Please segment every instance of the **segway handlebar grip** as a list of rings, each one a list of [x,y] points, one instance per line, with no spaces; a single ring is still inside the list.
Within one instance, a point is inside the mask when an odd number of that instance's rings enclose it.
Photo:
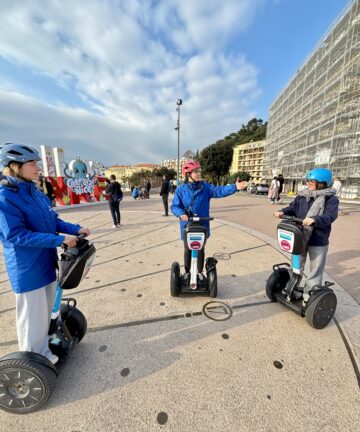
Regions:
[[[88,235],[81,233],[83,234],[81,234],[77,236],[76,237],[76,241],[78,241],[86,238],[87,236]],[[60,246],[63,250],[67,250],[68,246],[66,243],[62,243]]]
[[[285,215],[281,215],[280,218],[286,220],[292,221],[296,223],[302,224],[304,219],[299,218],[292,216]]]
[[[193,216],[188,218],[189,222],[193,222],[210,221],[215,219],[212,217],[203,217]]]

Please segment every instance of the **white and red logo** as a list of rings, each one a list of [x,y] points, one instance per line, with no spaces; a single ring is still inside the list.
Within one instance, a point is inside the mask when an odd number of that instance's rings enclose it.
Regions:
[[[288,251],[290,251],[292,247],[292,246],[290,242],[286,240],[281,240],[280,246],[283,250]]]
[[[197,250],[199,250],[201,247],[201,243],[197,241],[192,241],[190,244],[190,249]]]

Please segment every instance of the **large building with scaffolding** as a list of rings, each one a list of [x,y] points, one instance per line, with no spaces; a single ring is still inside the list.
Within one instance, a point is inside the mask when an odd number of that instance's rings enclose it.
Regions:
[[[343,186],[343,197],[348,198],[360,197],[360,0],[353,0],[328,31],[270,108],[264,163],[264,176],[269,179],[281,172],[288,181],[293,184],[300,182],[308,170],[314,167],[328,167],[341,179]]]

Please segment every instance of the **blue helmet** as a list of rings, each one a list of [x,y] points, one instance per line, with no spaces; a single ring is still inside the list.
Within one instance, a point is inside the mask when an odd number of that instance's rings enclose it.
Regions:
[[[21,144],[13,143],[5,143],[0,149],[0,162],[4,167],[8,166],[12,162],[16,162],[23,163],[34,160],[38,161],[42,160],[38,151],[32,147]]]
[[[333,176],[332,172],[328,169],[324,168],[316,168],[309,171],[308,172],[305,176],[306,180],[314,180],[320,183],[324,183],[329,187],[332,185],[333,181]]]

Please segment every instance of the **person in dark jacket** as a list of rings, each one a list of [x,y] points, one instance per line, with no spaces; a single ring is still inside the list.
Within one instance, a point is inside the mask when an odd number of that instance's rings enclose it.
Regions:
[[[300,192],[288,207],[274,213],[274,216],[278,218],[283,215],[289,215],[304,219],[302,224],[307,228],[304,232],[307,242],[307,250],[300,258],[300,266],[303,271],[308,255],[310,260],[310,271],[307,278],[304,290],[303,297],[304,304],[308,301],[309,297],[308,291],[316,285],[322,285],[323,276],[329,244],[329,238],[331,230],[331,224],[337,219],[338,213],[339,200],[336,196],[336,190],[331,188],[332,182],[332,172],[324,168],[316,168],[306,173],[306,180],[308,188]]]
[[[160,191],[160,195],[162,198],[164,208],[164,212],[163,216],[168,216],[168,199],[170,191],[170,183],[166,176],[164,174],[163,179],[163,180]]]
[[[19,347],[20,351],[29,351],[41,354],[46,357],[54,364],[58,361],[58,357],[50,351],[48,343],[48,334],[51,312],[54,301],[56,286],[56,273],[55,268],[57,261],[56,247],[64,243],[71,247],[76,246],[76,236],[81,233],[90,235],[89,229],[73,224],[62,221],[52,207],[47,197],[37,189],[35,182],[38,180],[40,169],[37,164],[41,159],[37,150],[29,146],[12,143],[7,143],[0,148],[0,163],[5,166],[3,173],[5,177],[0,180],[0,239],[3,244],[3,253],[12,289],[15,293],[16,299],[16,323]]]
[[[146,188],[147,194],[147,198],[151,198],[150,197],[151,183],[149,178],[148,180],[147,178]]]
[[[279,174],[277,177],[278,183],[279,181],[279,186],[277,202],[279,202],[281,199],[281,194],[283,191],[284,184],[285,180],[282,174]],[[280,205],[282,202],[281,200],[281,202]]]
[[[206,182],[201,179],[201,166],[197,161],[189,160],[182,167],[182,173],[186,180],[176,189],[171,208],[172,213],[180,219],[180,233],[182,241],[184,229],[188,223],[188,218],[196,214],[200,217],[209,217],[210,202],[211,198],[222,198],[233,194],[246,186],[247,182],[240,182],[238,178],[235,184],[223,186],[215,186]],[[191,251],[184,249],[184,259],[185,269],[184,280],[188,279],[190,275],[191,259]],[[204,277],[202,273],[203,269],[205,253],[205,247],[198,253],[198,265],[199,279],[203,281]],[[210,235],[210,229],[209,222],[205,221],[201,223],[207,228],[207,239]]]
[[[120,183],[116,181],[116,176],[112,174],[110,177],[110,182],[107,186],[105,192],[107,194],[109,194],[109,205],[111,213],[113,220],[113,228],[120,228],[121,215],[120,214],[120,203],[123,198],[123,194]]]
[[[41,174],[40,173],[37,184],[39,190],[45,194],[49,199],[53,206],[54,206],[54,201],[55,197],[53,189],[53,187],[50,181],[49,181]]]

